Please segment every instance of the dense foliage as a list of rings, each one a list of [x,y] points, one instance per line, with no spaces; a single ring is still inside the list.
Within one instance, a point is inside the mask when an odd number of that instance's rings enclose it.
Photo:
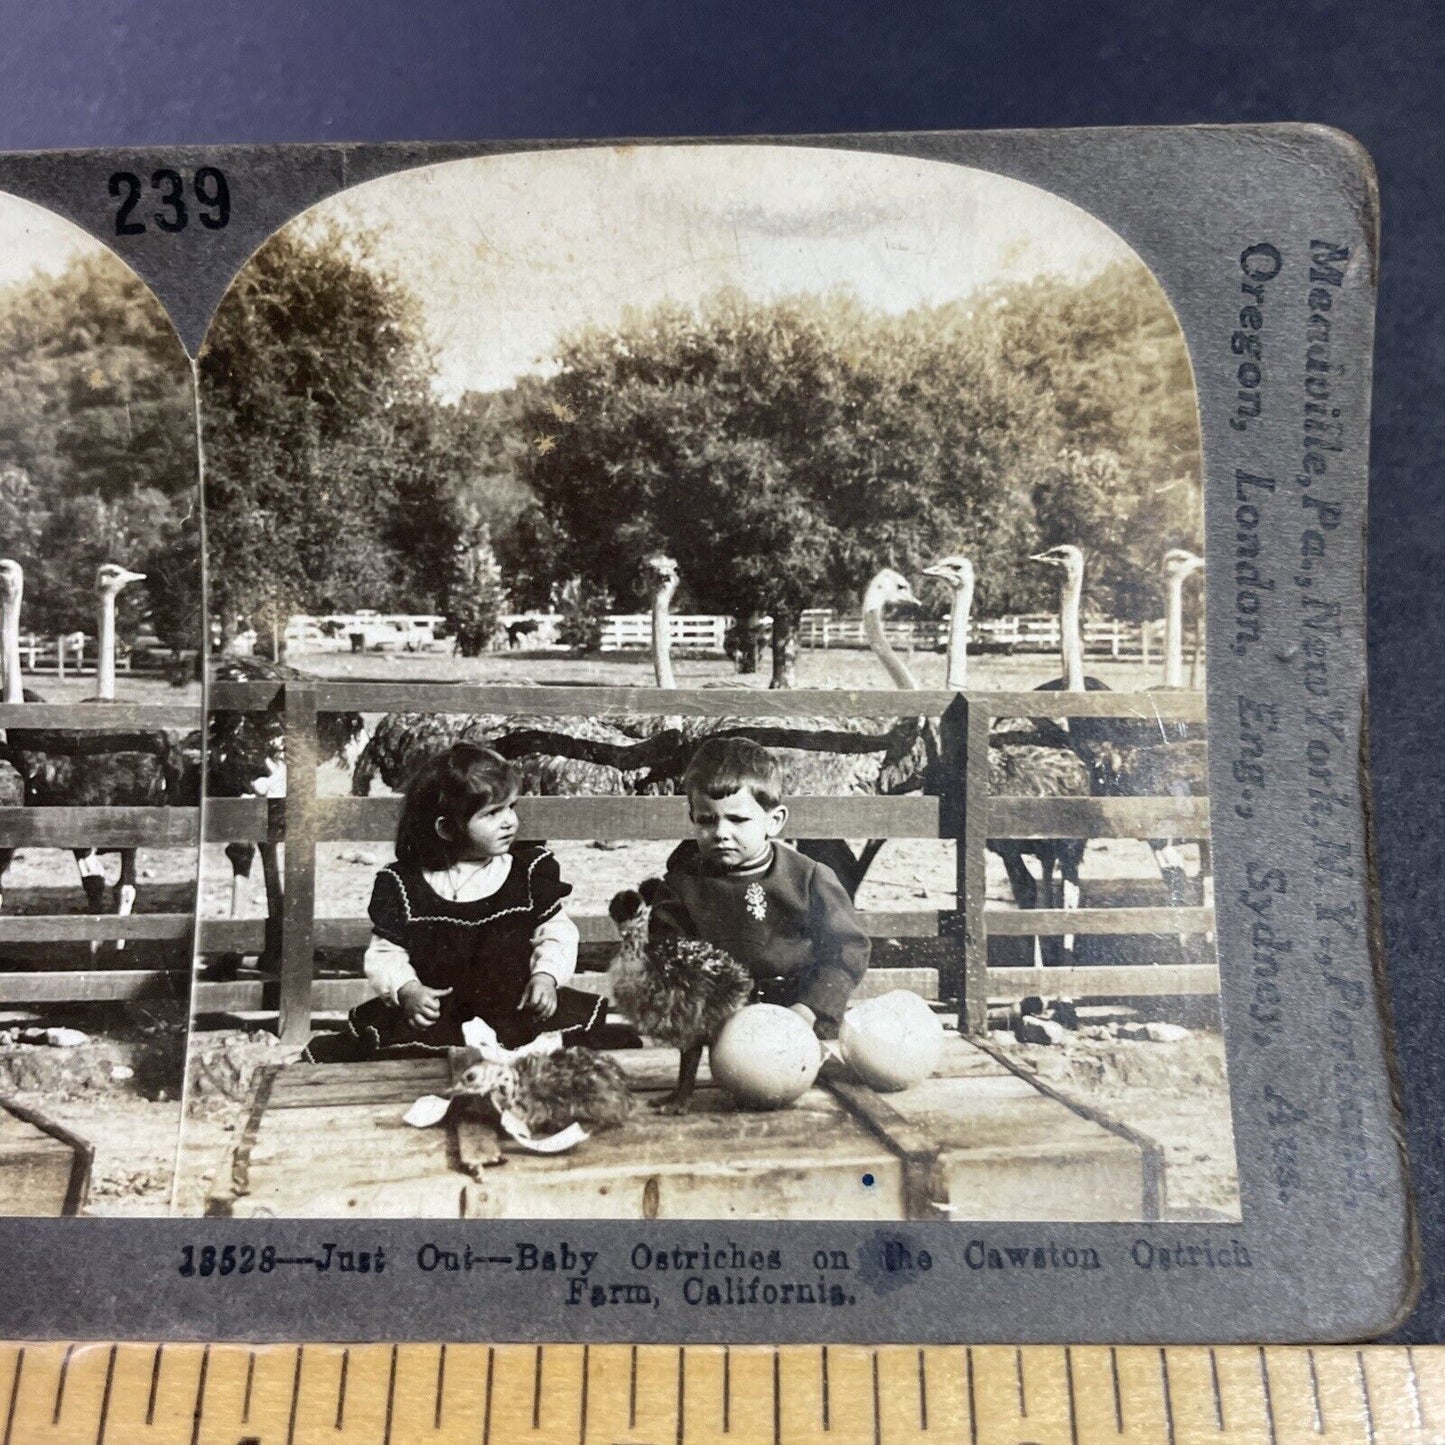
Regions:
[[[645,605],[643,558],[664,550],[682,563],[678,608],[773,619],[778,668],[802,608],[853,609],[870,574],[888,564],[913,577],[937,555],[963,551],[976,561],[980,614],[1050,607],[1056,578],[1027,560],[1039,548],[1070,540],[1089,553],[1088,609],[1130,618],[1159,615],[1163,550],[1201,542],[1198,430],[1189,360],[1167,301],[1139,264],[1119,264],[1089,279],[999,286],[952,304],[884,316],[843,293],[758,303],[725,291],[693,309],[666,306],[563,338],[547,372],[501,392],[440,399],[413,295],[370,256],[366,238],[311,224],[278,233],[248,263],[220,307],[200,359],[211,609],[228,631],[243,618],[265,636],[290,613],[373,609],[444,612],[467,652],[491,645],[506,607],[560,607],[577,646],[594,641],[601,609]],[[0,293],[0,545],[31,570],[26,616],[37,629],[87,626],[94,564],[108,557],[152,574],[143,597],[163,633],[194,635],[198,625],[193,425],[187,363],[159,307],[128,271],[99,259]]]
[[[0,290],[0,553],[18,560],[27,572],[22,628],[47,634],[96,629],[95,570],[102,561],[113,561],[147,574],[147,582],[120,594],[120,631],[129,634],[147,609],[163,639],[181,649],[200,645],[200,570],[193,398],[189,362],[159,303],[139,279],[110,255],[93,255],[76,261],[54,276],[40,275]]]

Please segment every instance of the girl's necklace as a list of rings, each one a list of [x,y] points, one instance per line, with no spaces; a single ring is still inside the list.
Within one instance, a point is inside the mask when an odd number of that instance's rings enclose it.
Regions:
[[[452,901],[460,901],[460,895],[490,864],[492,860],[488,859],[477,865],[468,873],[459,875],[458,870],[461,865],[454,865],[446,870],[445,880]]]

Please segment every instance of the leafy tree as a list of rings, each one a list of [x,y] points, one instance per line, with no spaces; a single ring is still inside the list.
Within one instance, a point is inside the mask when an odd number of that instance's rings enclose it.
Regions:
[[[207,465],[206,496],[212,602],[227,630],[243,615],[261,628],[296,611],[329,611],[363,607],[442,610],[460,521],[450,485],[454,452],[428,385],[431,362],[422,344],[414,303],[398,281],[372,264],[365,239],[330,228],[290,227],[278,233],[252,258],[224,299],[210,330],[200,363]]]
[[[140,280],[108,253],[79,258],[54,276],[40,275],[0,290],[0,546],[28,572],[23,626],[43,633],[95,629],[94,573],[99,561],[115,561],[148,574],[147,584],[123,592],[118,613],[122,637],[168,592],[162,613],[190,630],[181,645],[199,647],[200,552],[194,533],[197,493],[191,372],[183,350],[159,302]],[[180,536],[189,518],[192,531],[190,552],[170,551],[162,584],[151,578],[154,559]]]
[[[477,657],[493,643],[508,603],[507,594],[502,582],[502,572],[490,540],[490,531],[486,522],[475,522],[465,528],[457,543],[447,623],[456,640],[457,649],[464,657]]]

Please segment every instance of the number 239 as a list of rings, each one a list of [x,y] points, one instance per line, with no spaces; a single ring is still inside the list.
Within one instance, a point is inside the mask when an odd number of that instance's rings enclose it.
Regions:
[[[163,232],[173,234],[183,231],[189,224],[191,213],[185,180],[179,172],[168,168],[155,170],[150,179],[150,188],[156,195],[160,208],[152,213],[156,227]],[[216,167],[204,166],[196,171],[189,184],[199,223],[207,229],[218,230],[227,226],[230,216],[229,188],[224,174]],[[115,213],[115,234],[121,236],[142,235],[147,228],[144,221],[131,218],[142,197],[142,179],[132,172],[115,172],[109,178],[109,195],[121,202]]]

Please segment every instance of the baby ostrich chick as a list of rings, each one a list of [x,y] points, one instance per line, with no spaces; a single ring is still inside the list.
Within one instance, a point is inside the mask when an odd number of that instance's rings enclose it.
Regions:
[[[610,996],[646,1037],[681,1050],[677,1088],[654,1105],[665,1113],[679,1115],[688,1112],[703,1048],[714,1038],[728,1018],[748,1002],[754,983],[747,969],[723,949],[699,940],[674,938],[648,943],[648,921],[659,880],[645,880],[640,891],[624,890],[611,899],[608,910],[622,937],[618,952],[607,974]]]
[[[597,1129],[615,1127],[626,1121],[633,1105],[625,1074],[614,1060],[592,1050],[580,1047],[526,1055],[509,1064],[480,1060],[465,1068],[452,1090],[454,1097],[483,1099],[499,1115],[509,1111],[537,1135],[552,1134],[576,1122]]]

